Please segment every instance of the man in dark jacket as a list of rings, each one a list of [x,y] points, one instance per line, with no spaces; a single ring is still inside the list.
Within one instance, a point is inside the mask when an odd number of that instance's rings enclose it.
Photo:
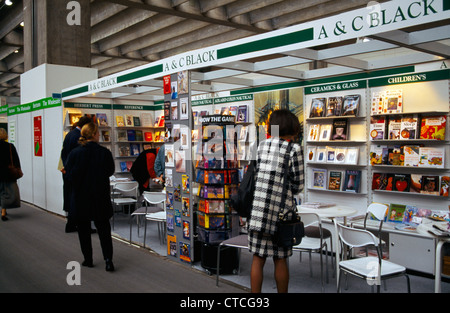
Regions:
[[[71,151],[76,148],[80,144],[78,142],[81,135],[81,128],[86,124],[92,121],[90,117],[84,116],[79,119],[75,126],[66,136],[63,142],[63,148],[62,146],[61,156],[63,167],[61,171],[63,175],[63,210],[68,213],[70,210],[70,196],[72,188],[71,183],[66,179],[65,170],[64,168],[66,165],[68,157]],[[67,221],[65,231],[67,233],[76,231],[76,226],[71,220],[69,216],[67,216]]]

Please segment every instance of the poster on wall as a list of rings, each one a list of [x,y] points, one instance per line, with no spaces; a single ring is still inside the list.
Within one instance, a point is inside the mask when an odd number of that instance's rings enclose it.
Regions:
[[[38,116],[34,117],[34,155],[38,157],[42,157],[42,116]]]
[[[255,126],[259,137],[262,134],[267,134],[267,123],[272,112],[279,109],[288,109],[298,117],[302,131],[303,129],[303,88],[294,88],[292,89],[280,90],[268,92],[258,93],[254,95],[255,121]],[[301,143],[303,139],[303,130],[299,136],[298,142]],[[258,140],[263,140],[266,138],[258,138]]]

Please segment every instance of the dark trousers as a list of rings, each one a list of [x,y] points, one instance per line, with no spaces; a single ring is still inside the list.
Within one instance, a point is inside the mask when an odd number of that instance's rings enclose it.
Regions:
[[[109,220],[104,220],[100,221],[94,221],[95,226],[99,237],[102,251],[104,259],[107,260],[107,259],[112,260],[113,253],[113,249],[111,233],[111,228]],[[91,222],[88,220],[84,221],[78,221],[77,226],[78,234],[81,248],[85,261],[92,261],[93,259],[92,254],[93,256],[91,237]]]

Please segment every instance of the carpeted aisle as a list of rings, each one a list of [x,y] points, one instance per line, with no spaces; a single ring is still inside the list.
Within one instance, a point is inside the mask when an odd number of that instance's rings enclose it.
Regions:
[[[7,213],[10,221],[0,222],[0,293],[33,293],[37,292],[42,293],[140,293],[144,292],[157,293],[241,293],[246,291],[241,288],[225,283],[221,283],[219,288],[215,286],[215,276],[209,276],[187,265],[179,264],[146,250],[134,247],[114,239],[114,262],[116,271],[112,273],[104,271],[104,263],[97,234],[92,234],[94,254],[94,268],[81,267],[80,275],[76,276],[76,268],[71,267],[67,269],[68,262],[75,261],[81,263],[83,259],[80,249],[76,233],[65,234],[64,229],[65,223],[64,219],[24,203],[20,209],[11,210]],[[81,285],[71,285],[67,283],[67,276],[72,283],[79,277]]]

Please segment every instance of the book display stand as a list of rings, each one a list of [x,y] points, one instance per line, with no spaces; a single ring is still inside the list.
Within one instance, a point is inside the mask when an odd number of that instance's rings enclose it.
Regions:
[[[217,248],[222,241],[239,235],[240,225],[240,218],[233,210],[229,200],[232,195],[236,194],[238,185],[240,181],[239,177],[238,138],[235,121],[236,117],[232,115],[208,115],[200,118],[201,130],[201,136],[196,144],[196,180],[198,184],[197,228],[198,238],[202,245],[201,265],[208,271],[215,271],[217,264]],[[220,257],[229,258],[227,262],[220,262],[233,271],[238,267],[236,249],[230,249]]]

